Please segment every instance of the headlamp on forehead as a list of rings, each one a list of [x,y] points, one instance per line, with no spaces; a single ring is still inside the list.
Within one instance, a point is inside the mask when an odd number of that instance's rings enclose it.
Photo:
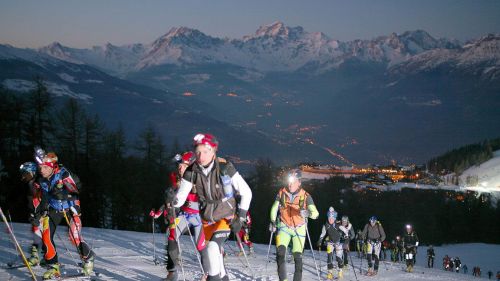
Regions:
[[[288,183],[290,184],[296,181],[297,181],[301,180],[302,176],[301,171],[298,169],[297,169],[290,171],[288,174]]]

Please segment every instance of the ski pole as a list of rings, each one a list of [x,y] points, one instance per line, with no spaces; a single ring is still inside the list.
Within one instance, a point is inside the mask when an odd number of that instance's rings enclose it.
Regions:
[[[28,269],[30,273],[33,280],[36,281],[37,281],[37,279],[34,273],[25,256],[23,251],[18,242],[4,214],[0,206],[0,214],[7,227],[9,233],[16,246],[17,251],[18,251],[22,258],[24,263]]]
[[[267,269],[268,265],[270,262],[269,258],[271,247],[273,237],[274,233],[274,231],[271,231],[271,233],[269,243],[266,259],[267,263],[266,261],[266,272],[267,274]]]
[[[70,256],[73,261],[77,267],[81,267],[81,265],[79,265],[72,253],[71,253],[66,245],[66,244],[62,238],[60,236],[58,232],[56,232],[56,234],[59,240],[60,240],[67,252]]]
[[[84,256],[77,244],[74,235],[72,230],[71,232],[71,225],[65,209],[63,209],[62,212],[68,226],[68,230],[70,234],[70,235],[75,243],[75,247],[76,247],[78,253],[79,253],[82,264],[85,262],[83,258]],[[78,227],[75,223],[75,228],[76,228],[79,234],[78,234],[81,240],[81,236],[78,230]]]
[[[157,261],[156,252],[155,235],[155,219],[156,218],[152,217],[152,231],[153,249],[153,261],[155,265],[158,265],[159,263],[158,259]]]
[[[270,237],[268,248],[266,259],[269,262],[267,263],[271,262],[269,260],[269,258],[271,247],[272,241],[274,233],[274,231],[272,231]]]
[[[365,250],[364,247],[365,243],[363,243],[361,247],[361,251],[360,264],[360,274],[362,273],[362,269],[363,259],[365,255],[364,254]]]
[[[351,263],[351,267],[352,266],[356,281],[358,281],[357,274],[356,275],[356,270],[355,270],[352,258],[351,253],[352,252],[348,251],[348,255]]]
[[[19,256],[16,256],[16,255],[12,253],[13,259],[12,257],[11,262],[6,263],[9,265],[9,264],[14,265],[14,264]],[[12,231],[13,233],[14,229],[12,222],[12,221],[9,210],[7,213],[9,220]],[[15,244],[11,239],[11,243],[14,248],[14,249],[17,253],[17,249]]]
[[[232,252],[235,257],[237,257],[238,261],[245,267],[248,267],[238,254],[236,250],[231,246],[231,243],[228,243],[228,240],[225,240],[223,248],[224,247],[225,249],[226,245],[227,245]],[[238,243],[236,240],[235,244]],[[231,237],[229,235],[228,239]],[[230,235],[232,234],[231,232]]]
[[[189,235],[191,240],[194,247],[195,253],[197,257],[200,267],[204,275],[205,275],[205,272],[202,263],[201,259],[200,254],[196,246],[196,244],[190,230],[190,229],[189,225],[187,228],[188,232]],[[201,231],[203,231],[202,229]]]
[[[186,279],[185,273],[184,270],[184,266],[183,262],[182,251],[180,243],[180,236],[182,235],[182,231],[180,229],[176,220],[178,218],[174,219],[174,223],[176,230],[178,233],[178,235],[176,231],[175,239],[176,237],[177,244],[179,251],[179,261],[181,268],[181,269],[183,276],[183,280],[185,281]],[[186,224],[187,226],[187,221]],[[185,220],[185,217],[184,218]]]
[[[319,246],[318,249],[319,254],[317,255],[320,257],[318,257],[320,265],[319,264],[320,273],[320,277],[322,274],[322,263],[321,250],[321,246]]]
[[[311,251],[312,253],[315,266],[317,272],[318,278],[319,281],[321,280],[320,273],[318,269],[317,263],[315,257],[314,250],[311,241],[308,229],[308,221],[306,218],[306,225],[305,223],[306,233],[307,237],[309,242]]]
[[[252,276],[252,280],[255,279],[254,272],[252,269],[248,260],[248,258],[242,244],[241,238],[237,234],[233,234],[235,235],[239,246],[241,251],[242,251],[248,267],[250,271]]]

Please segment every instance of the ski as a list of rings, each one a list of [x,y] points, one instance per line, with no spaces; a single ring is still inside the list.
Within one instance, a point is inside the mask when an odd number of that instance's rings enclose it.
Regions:
[[[25,264],[8,264],[5,266],[0,267],[3,269],[15,269],[27,267],[26,266]]]
[[[61,275],[61,276],[57,278],[47,279],[50,280],[58,281],[63,280],[85,280],[96,281],[101,280],[98,278],[99,274],[95,273],[95,276],[90,275],[86,275],[83,273],[74,273],[76,274],[71,274]]]

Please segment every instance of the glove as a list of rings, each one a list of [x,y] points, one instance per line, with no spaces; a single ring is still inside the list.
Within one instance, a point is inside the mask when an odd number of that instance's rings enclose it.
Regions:
[[[239,233],[243,226],[245,218],[243,217],[235,217],[232,221],[230,227],[232,232],[236,235]]]
[[[40,216],[39,214],[35,214],[31,213],[29,219],[28,219],[32,226],[35,227],[39,227],[40,223]]]
[[[276,230],[276,223],[274,222],[270,222],[269,227],[269,231],[273,233],[276,232],[277,228]]]
[[[156,219],[160,216],[161,216],[163,212],[160,210],[156,211],[153,209],[152,209],[149,214],[149,216],[155,219]]]
[[[303,210],[300,210],[300,214],[302,218],[308,218],[310,214],[309,210],[305,209],[301,209]]]

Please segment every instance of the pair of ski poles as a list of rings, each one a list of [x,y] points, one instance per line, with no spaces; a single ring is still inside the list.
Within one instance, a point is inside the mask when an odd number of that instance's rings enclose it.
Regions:
[[[205,272],[202,264],[200,255],[197,248],[192,234],[189,226],[188,224],[186,228],[188,233],[188,234],[193,245],[197,258],[199,264],[203,274],[205,275]],[[159,265],[159,261],[156,256],[155,232],[155,219],[153,216],[152,221],[152,225],[153,245],[153,260],[155,264],[155,265]],[[176,239],[177,241],[177,246],[178,246],[181,257],[180,257],[182,260],[182,252],[180,244],[180,241]],[[174,221],[175,229],[180,232],[181,232],[176,222]],[[181,263],[181,268],[184,273],[184,271],[183,266]],[[172,212],[175,212],[174,208],[172,208]]]
[[[317,262],[316,260],[314,251],[309,232],[308,227],[308,221],[306,218],[305,222],[306,234],[308,241],[310,245],[310,248],[313,258],[317,275],[319,281],[321,281],[321,277],[320,272],[318,268]],[[267,259],[266,268],[269,261],[269,256],[272,240],[275,230],[271,231],[271,235],[268,248]],[[304,249],[304,245],[302,245],[302,243],[300,239],[300,237],[296,229],[294,228],[295,235],[299,238],[299,243],[301,244],[301,248]]]

